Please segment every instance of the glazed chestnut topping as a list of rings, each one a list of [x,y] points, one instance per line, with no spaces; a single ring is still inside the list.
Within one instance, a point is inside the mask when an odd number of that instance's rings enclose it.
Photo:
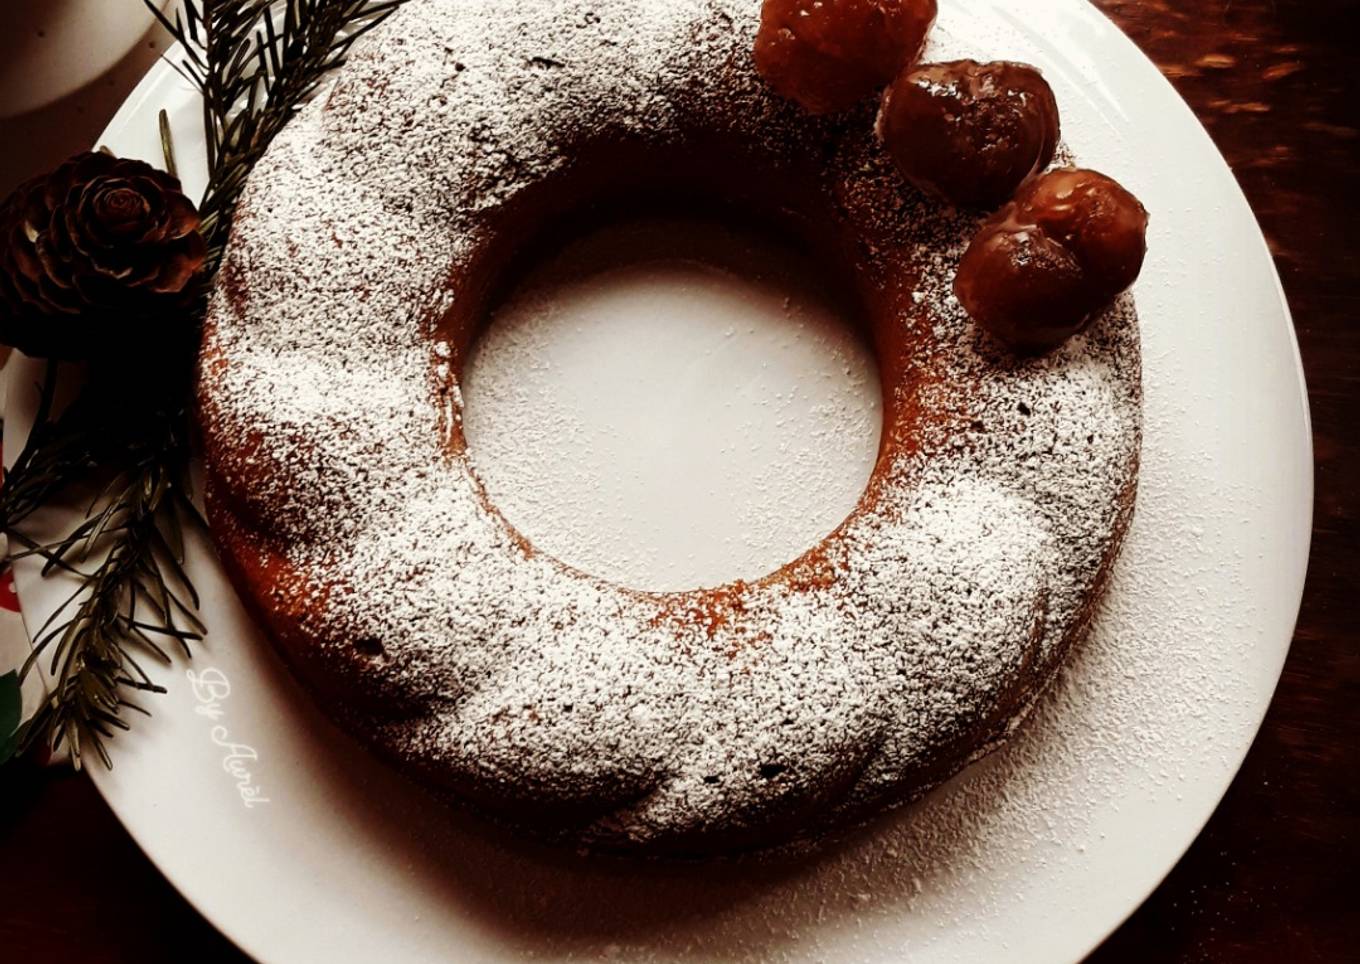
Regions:
[[[992,216],[973,239],[960,264],[954,283],[955,295],[976,322],[1016,352],[1027,353],[1050,350],[1081,329],[1139,276],[1146,250],[1147,212],[1136,198],[1111,178],[1090,170],[1061,168],[1024,184],[1013,201]]]
[[[970,59],[952,62],[921,65],[900,75],[886,92],[878,120],[878,134],[902,175],[911,183],[956,205],[994,207],[1009,199],[1022,182],[1051,163],[1059,138],[1059,115],[1053,92],[1038,70],[1026,64],[1003,62],[980,64]]]
[[[811,113],[821,114],[844,110],[883,87],[918,55],[938,10],[936,0],[764,0],[754,53],[757,70],[782,95],[797,102]]]

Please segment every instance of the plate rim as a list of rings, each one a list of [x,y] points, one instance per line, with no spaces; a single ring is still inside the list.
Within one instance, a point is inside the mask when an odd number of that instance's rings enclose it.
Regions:
[[[1253,229],[1251,243],[1269,264],[1269,278],[1292,355],[1295,398],[1305,459],[1302,467],[1300,504],[1291,510],[1305,509],[1303,544],[1298,571],[1289,573],[1295,584],[1280,598],[1292,600],[1289,639],[1280,648],[1278,662],[1270,674],[1269,698],[1261,701],[1249,730],[1250,734],[1230,756],[1232,763],[1206,812],[1193,822],[1194,829],[1176,849],[1176,855],[1121,915],[1104,923],[1080,951],[1083,958],[1093,952],[1143,906],[1199,838],[1238,775],[1245,758],[1255,744],[1275,696],[1293,642],[1311,558],[1315,493],[1315,457],[1307,382],[1293,316],[1274,256],[1270,252],[1258,219],[1229,164],[1194,111],[1148,55],[1101,9],[1082,0],[1058,0],[1056,6],[1065,7],[1064,17],[1086,18],[1108,28],[1110,39],[1149,70],[1170,100],[1204,139],[1209,149],[1202,160],[1217,167],[1232,182],[1233,200],[1249,215]],[[258,960],[269,960],[265,948],[252,948],[232,931],[227,912],[220,912],[183,885],[171,869],[153,855],[153,848],[125,817],[96,766],[87,770],[95,787],[139,849],[194,910],[244,954]],[[161,106],[147,104],[176,70],[171,60],[182,52],[177,44],[168,48],[140,79],[101,132],[95,144],[104,143],[133,122]],[[16,379],[5,378],[5,390],[13,393]],[[25,360],[16,354],[8,376]],[[6,437],[19,431],[7,420]],[[14,447],[6,445],[5,452],[15,453]],[[24,612],[26,629],[30,617]]]

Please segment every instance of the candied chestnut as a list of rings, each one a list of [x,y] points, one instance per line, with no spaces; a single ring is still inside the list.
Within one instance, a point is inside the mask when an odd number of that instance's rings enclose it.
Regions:
[[[937,0],[764,0],[754,53],[757,70],[780,94],[797,102],[811,113],[822,114],[846,109],[884,86],[918,55],[937,13]]]
[[[878,134],[900,172],[908,181],[957,205],[994,207],[1009,199],[1021,183],[1051,163],[1059,138],[1059,114],[1052,90],[1037,69],[1022,63],[960,61],[920,65],[901,74],[886,91],[878,120]]]
[[[1080,330],[1137,278],[1145,258],[1148,215],[1139,200],[1108,176],[1089,170],[1060,168],[1024,184],[1014,199],[985,222],[962,258],[954,283],[956,297],[976,322],[1015,351],[1025,353],[1049,350]]]
[[[1139,200],[1115,180],[1092,170],[1067,168],[1053,171],[1025,186],[1017,195],[1015,203],[1038,227],[1076,254],[1090,280],[1108,292],[1105,301],[1109,301],[1135,281],[1141,269],[1146,251],[1147,212]]]

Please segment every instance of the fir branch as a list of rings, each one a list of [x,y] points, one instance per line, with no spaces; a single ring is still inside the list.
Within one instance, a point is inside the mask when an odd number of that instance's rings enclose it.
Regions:
[[[183,524],[198,518],[188,490],[192,352],[170,354],[160,370],[104,373],[109,380],[87,385],[74,403],[55,415],[56,365],[50,362],[40,389],[40,407],[27,443],[0,488],[0,526],[16,548],[9,557],[42,556],[45,576],[57,572],[77,586],[36,635],[26,674],[42,659],[54,681],[47,699],[23,733],[24,745],[66,743],[78,768],[85,747],[110,766],[105,740],[128,725],[124,711],[146,712],[133,699],[140,693],[160,691],[140,662],[147,657],[167,662],[170,647],[185,652],[205,631],[197,617],[198,597],[184,570]],[[186,0],[171,18],[150,0],[144,0],[183,51],[174,66],[201,93],[209,177],[199,208],[209,251],[202,292],[185,324],[197,332],[211,279],[224,253],[236,205],[251,170],[273,139],[320,85],[327,73],[343,63],[354,42],[405,0]],[[54,541],[40,544],[20,527],[36,511],[90,482],[100,486],[80,522]],[[176,171],[168,117],[161,111],[158,121],[167,170]]]
[[[55,366],[49,365],[33,434],[0,492],[0,512],[11,546],[10,560],[36,556],[44,560],[43,576],[59,574],[75,587],[34,635],[34,650],[22,673],[26,675],[42,659],[53,681],[49,694],[23,735],[22,746],[41,742],[53,747],[65,740],[78,767],[84,750],[91,749],[107,763],[106,738],[126,725],[122,710],[141,710],[130,698],[136,692],[157,690],[140,663],[145,657],[168,658],[159,640],[173,640],[184,649],[204,631],[195,614],[198,598],[184,571],[182,525],[197,518],[188,489],[189,420],[182,389],[136,393],[115,380],[96,377],[76,401],[58,415],[51,414]],[[51,542],[36,542],[21,524],[37,510],[62,500],[68,505],[81,485],[96,489],[79,522]]]
[[[107,766],[110,762],[104,743],[116,730],[128,728],[122,710],[144,711],[131,698],[135,692],[161,692],[141,666],[141,657],[169,660],[162,642],[171,641],[188,653],[188,643],[200,639],[204,628],[194,613],[198,597],[184,572],[181,526],[193,516],[182,476],[187,459],[187,439],[182,436],[183,413],[157,420],[160,431],[139,439],[143,449],[112,475],[86,519],[63,537],[47,545],[19,536],[25,552],[45,558],[44,576],[56,569],[75,577],[76,588],[34,636],[34,650],[25,674],[41,659],[48,667],[53,686],[26,734],[25,745],[41,740],[54,747],[64,740],[78,768],[83,750],[92,749]]]
[[[220,262],[236,205],[251,170],[273,139],[333,69],[342,65],[353,43],[392,13],[404,0],[192,0],[170,19],[150,0],[144,0],[184,52],[176,66],[201,94],[210,181],[199,205],[203,232],[209,241],[209,264],[215,267]]]

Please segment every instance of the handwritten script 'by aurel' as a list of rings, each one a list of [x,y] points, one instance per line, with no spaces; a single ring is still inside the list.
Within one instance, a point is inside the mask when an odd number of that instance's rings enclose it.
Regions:
[[[249,745],[232,741],[226,726],[219,722],[225,715],[223,703],[231,694],[231,685],[225,673],[217,668],[208,666],[200,674],[188,669],[186,675],[196,701],[195,712],[215,723],[210,732],[211,741],[225,752],[222,761],[223,768],[234,780],[243,805],[250,808],[271,802],[255,782],[249,765],[259,759],[257,751]]]

